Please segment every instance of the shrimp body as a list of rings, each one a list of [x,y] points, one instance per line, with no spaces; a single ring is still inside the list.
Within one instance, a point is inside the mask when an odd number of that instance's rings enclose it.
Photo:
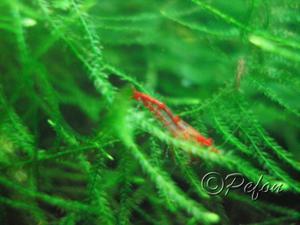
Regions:
[[[181,139],[193,141],[203,146],[209,147],[213,145],[213,141],[211,138],[207,138],[202,135],[195,129],[183,120],[178,116],[174,115],[168,107],[163,103],[155,99],[148,95],[138,91],[134,89],[133,94],[133,98],[138,101],[142,102],[159,120],[169,131],[173,136]],[[212,150],[217,151],[215,148]]]

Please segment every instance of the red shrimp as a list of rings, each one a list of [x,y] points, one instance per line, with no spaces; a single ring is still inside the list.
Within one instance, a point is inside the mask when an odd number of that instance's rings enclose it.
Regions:
[[[168,107],[163,103],[146,94],[145,94],[134,89],[133,92],[133,98],[138,101],[141,101],[158,119],[169,131],[173,136],[179,138],[196,142],[202,146],[212,147],[212,151],[219,152],[213,145],[213,141],[211,138],[207,138],[202,135],[195,129],[190,125],[184,121],[178,116],[174,115]]]

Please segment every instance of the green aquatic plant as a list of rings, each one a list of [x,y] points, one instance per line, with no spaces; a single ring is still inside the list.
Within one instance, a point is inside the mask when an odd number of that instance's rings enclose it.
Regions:
[[[290,0],[261,1],[257,0],[238,1],[204,0],[129,1],[111,0],[102,1],[90,0],[3,0],[0,4],[0,193],[0,224],[103,224],[107,225],[152,224],[168,225],[179,224],[297,224],[299,220],[300,167],[299,140],[300,91],[299,64],[300,37],[299,16],[300,3]],[[133,88],[163,102],[204,136],[213,138],[218,154],[205,146],[174,136],[145,108],[131,97]],[[258,190],[276,185],[280,187],[280,191],[266,189],[258,194],[256,200],[251,199],[251,191],[241,187],[211,195],[202,180],[211,171],[225,178],[228,174],[239,173],[247,184],[256,184],[263,176],[263,182],[256,185]],[[221,179],[213,185],[220,185]]]

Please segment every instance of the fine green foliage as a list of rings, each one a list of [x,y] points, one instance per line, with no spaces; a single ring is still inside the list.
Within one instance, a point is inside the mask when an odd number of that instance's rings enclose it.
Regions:
[[[0,6],[0,224],[61,224],[66,225],[85,224],[118,225],[153,224],[161,225],[186,224],[298,224],[300,220],[299,206],[300,182],[299,124],[300,110],[300,54],[300,3],[293,0],[272,1],[252,0],[243,1],[199,0],[155,0],[151,1],[91,0],[1,0]],[[132,98],[132,87],[163,102],[204,136],[213,138],[217,153],[204,146],[172,136],[148,110]],[[263,182],[257,185],[257,189],[264,187],[265,182],[270,186],[279,185],[283,189],[279,192],[274,189],[260,193],[255,201],[243,188],[225,191],[216,196],[210,195],[201,182],[203,176],[212,171],[219,172],[222,178],[231,173],[240,173],[247,183],[252,182],[256,184],[263,175]]]

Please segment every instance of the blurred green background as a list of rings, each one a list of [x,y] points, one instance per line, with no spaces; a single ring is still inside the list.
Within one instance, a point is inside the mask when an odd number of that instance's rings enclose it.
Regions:
[[[299,65],[300,61],[300,2],[292,0],[234,0],[230,1],[214,0],[154,0],[150,1],[92,0],[1,0],[0,6],[0,224],[214,224],[298,224],[299,217],[300,163],[299,141],[300,89]],[[213,138],[217,148],[222,151],[218,156],[200,146],[193,157],[200,158],[196,163],[189,163],[190,149],[184,147],[140,104],[133,102],[127,90],[133,87],[148,94],[167,104],[172,110],[205,136]],[[200,185],[201,178],[207,171],[219,171],[225,175],[231,172],[241,172],[247,180],[255,182],[262,173],[270,183],[283,182],[286,188],[284,193],[278,194],[267,192],[255,202],[240,189],[227,196],[208,196]]]

